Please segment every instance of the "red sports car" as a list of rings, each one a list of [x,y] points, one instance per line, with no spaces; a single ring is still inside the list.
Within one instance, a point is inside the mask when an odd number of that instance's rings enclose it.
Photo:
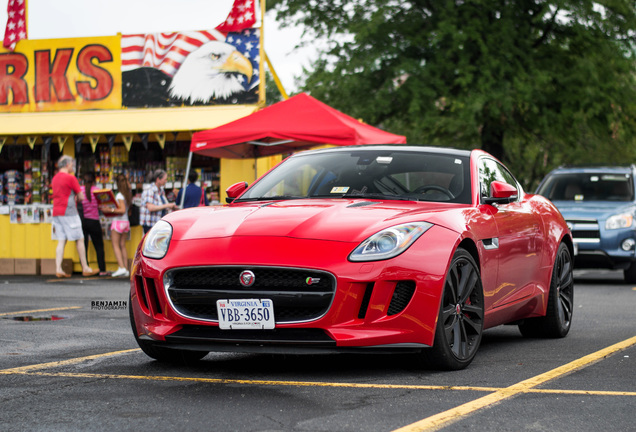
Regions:
[[[293,154],[249,187],[243,182],[228,188],[229,205],[197,208],[170,213],[152,228],[138,248],[131,278],[130,318],[136,341],[147,355],[161,361],[193,361],[212,351],[237,351],[266,353],[373,352],[413,352],[428,364],[445,369],[463,369],[473,360],[485,329],[504,324],[516,324],[525,337],[564,337],[570,329],[573,311],[572,238],[562,216],[546,198],[525,193],[516,179],[500,162],[485,152],[426,147],[385,145],[335,148]]]

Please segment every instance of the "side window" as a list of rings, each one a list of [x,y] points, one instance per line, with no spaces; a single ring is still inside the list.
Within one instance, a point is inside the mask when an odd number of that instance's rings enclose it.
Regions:
[[[480,193],[480,198],[488,197],[490,193],[490,186],[493,181],[499,181],[507,183],[520,190],[520,188],[517,182],[507,169],[493,159],[485,158],[481,158],[479,165]]]

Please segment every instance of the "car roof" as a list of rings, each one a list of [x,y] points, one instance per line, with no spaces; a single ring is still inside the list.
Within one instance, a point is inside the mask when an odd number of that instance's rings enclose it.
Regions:
[[[366,150],[383,151],[403,151],[441,154],[468,157],[470,157],[472,151],[470,150],[452,148],[442,147],[411,145],[401,145],[382,144],[378,145],[361,145],[351,146],[333,147],[325,149],[311,150],[296,153],[296,155],[301,155],[334,152],[349,152],[353,150],[358,150],[362,151]]]
[[[550,174],[582,173],[605,173],[609,172],[618,173],[632,173],[636,168],[634,165],[589,165],[587,166],[562,166],[552,170]]]

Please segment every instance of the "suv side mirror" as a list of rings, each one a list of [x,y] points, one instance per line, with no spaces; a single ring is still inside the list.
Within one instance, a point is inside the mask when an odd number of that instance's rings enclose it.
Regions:
[[[230,203],[239,196],[246,190],[248,186],[248,182],[239,182],[232,185],[226,189],[226,195],[227,193],[226,202]]]
[[[507,204],[514,201],[518,198],[518,190],[513,186],[507,183],[499,181],[493,181],[490,186],[490,196],[485,198],[484,202],[491,205],[496,204]]]

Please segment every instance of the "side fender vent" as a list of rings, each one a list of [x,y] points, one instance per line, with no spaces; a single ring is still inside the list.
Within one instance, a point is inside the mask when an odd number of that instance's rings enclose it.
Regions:
[[[401,281],[396,284],[396,286],[388,309],[387,316],[395,315],[403,311],[406,307],[412,298],[415,291],[415,281]]]

